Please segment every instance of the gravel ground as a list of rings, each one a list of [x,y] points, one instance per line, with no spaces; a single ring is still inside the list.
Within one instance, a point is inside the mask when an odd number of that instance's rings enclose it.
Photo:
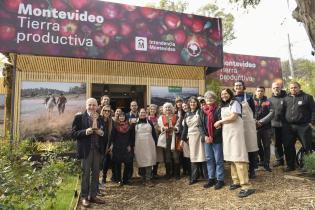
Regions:
[[[119,186],[115,183],[110,182],[106,184],[106,189],[103,191],[106,196],[102,197],[107,203],[103,205],[91,205],[90,209],[96,209],[100,210],[104,209],[129,209],[185,209],[238,209],[264,209],[268,210],[275,209],[315,209],[315,178],[301,177],[298,172],[287,173],[283,173],[281,168],[274,169],[271,173],[263,170],[257,171],[257,178],[251,182],[256,190],[256,193],[246,198],[237,198],[238,190],[232,192],[227,188],[230,183],[230,173],[226,165],[226,186],[220,190],[214,190],[214,188],[206,189],[203,188],[204,180],[197,183],[191,186],[188,185],[188,179],[184,177],[177,181],[172,179],[170,180],[159,179],[154,181],[155,186],[151,188],[144,186],[141,182],[140,178],[134,178],[132,184],[127,186]],[[77,209],[85,209],[80,206]]]

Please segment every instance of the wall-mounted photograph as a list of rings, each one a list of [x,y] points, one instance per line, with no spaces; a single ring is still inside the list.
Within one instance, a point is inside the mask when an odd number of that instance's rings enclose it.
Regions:
[[[49,82],[22,81],[20,117],[20,139],[30,138],[42,141],[57,141],[70,138],[70,132],[75,113],[82,112],[85,110],[86,90],[86,83],[71,83]]]

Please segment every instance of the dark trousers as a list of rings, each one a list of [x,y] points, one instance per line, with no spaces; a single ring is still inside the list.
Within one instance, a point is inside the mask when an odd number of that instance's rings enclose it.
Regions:
[[[111,155],[108,154],[104,156],[103,163],[103,182],[105,182],[107,177],[107,173],[110,168],[112,171],[112,175],[111,180],[116,182],[117,181],[119,180],[115,180],[115,170],[113,170],[113,164]]]
[[[132,176],[132,168],[133,166],[132,161],[128,162],[119,162],[115,161],[113,164],[114,174],[114,180],[121,181],[124,183],[128,182],[129,181],[131,176]],[[121,177],[121,171],[122,163],[124,164],[123,177]]]
[[[99,181],[98,182],[100,167],[101,155],[97,148],[91,148],[91,149],[87,158],[83,159],[82,158],[81,165],[82,169],[81,190],[81,196],[84,198],[88,198],[89,195],[91,198],[95,198],[97,194],[98,187]]]
[[[257,153],[259,152],[248,152],[249,166],[249,173],[250,173],[254,174],[255,172],[255,170],[258,166],[258,155]]]
[[[257,137],[259,150],[258,154],[259,152],[260,161],[263,162],[265,167],[269,167],[270,159],[270,148],[272,132],[271,129],[263,129],[265,130],[261,130],[257,131]]]
[[[282,127],[273,127],[274,138],[275,142],[275,152],[276,160],[279,161],[283,161],[284,159],[284,155],[283,140]]]
[[[207,171],[207,167],[206,162],[192,162],[191,165],[191,181],[193,181],[197,180],[200,175],[198,171],[199,171],[198,168],[200,167],[202,168],[202,172],[200,173],[203,173],[202,177],[207,178],[208,176]]]
[[[305,152],[307,153],[311,152],[312,148],[312,138],[311,127],[307,124],[298,125],[294,124],[284,124],[283,129],[284,144],[286,160],[287,162],[287,166],[291,168],[295,168],[296,152],[295,145],[297,138],[301,143]]]

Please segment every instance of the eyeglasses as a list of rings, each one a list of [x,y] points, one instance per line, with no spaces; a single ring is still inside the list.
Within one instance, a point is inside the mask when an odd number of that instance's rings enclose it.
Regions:
[[[110,112],[110,110],[103,110],[103,112]]]

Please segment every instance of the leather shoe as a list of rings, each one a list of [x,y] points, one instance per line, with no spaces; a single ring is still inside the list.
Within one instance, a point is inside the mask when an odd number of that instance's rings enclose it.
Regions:
[[[242,186],[239,184],[234,184],[230,185],[229,189],[232,190],[234,190],[239,188]]]
[[[92,198],[90,198],[90,202],[92,203],[101,204],[105,204],[105,201],[102,200],[96,197]]]
[[[209,188],[215,185],[216,183],[215,179],[209,179],[207,183],[202,187],[207,188]]]
[[[82,201],[82,206],[85,207],[89,207],[90,203],[89,202],[86,198],[83,198]]]
[[[193,184],[197,183],[197,180],[190,180],[189,185],[193,185]]]
[[[217,183],[216,183],[214,188],[216,189],[214,190],[218,190],[221,189],[224,185],[224,181],[222,181],[218,180]]]
[[[239,197],[241,198],[246,197],[254,193],[255,191],[255,189],[247,189],[245,190],[241,190],[238,196]]]

